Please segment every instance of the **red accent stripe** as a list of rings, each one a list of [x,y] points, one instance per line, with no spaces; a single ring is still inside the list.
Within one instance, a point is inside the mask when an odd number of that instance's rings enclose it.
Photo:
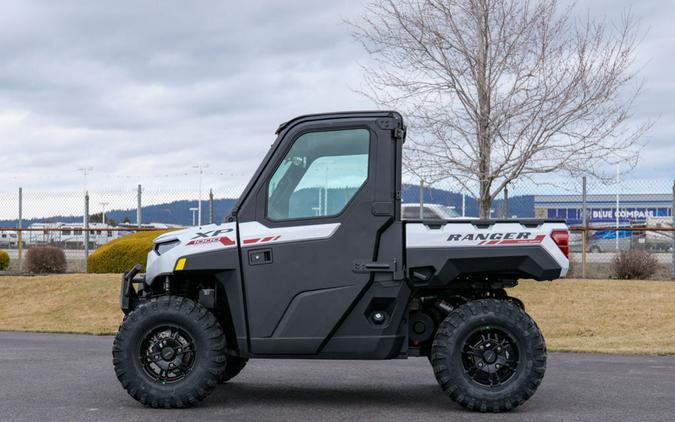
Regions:
[[[276,238],[275,236],[273,240],[276,240],[280,238],[281,236],[282,235],[277,235]]]
[[[499,243],[502,244],[510,245],[513,244],[533,244],[540,243],[544,240],[545,236],[546,235],[539,235],[532,239],[513,239],[503,240]]]
[[[258,242],[261,239],[259,238],[254,238],[250,239],[246,239],[242,242],[245,244],[250,244]]]
[[[268,236],[270,237],[265,237],[260,241],[263,242],[267,242],[273,239],[273,236]]]
[[[224,245],[225,246],[230,246],[235,244],[237,242],[235,242],[228,237],[226,236],[224,236],[219,239],[220,243]]]

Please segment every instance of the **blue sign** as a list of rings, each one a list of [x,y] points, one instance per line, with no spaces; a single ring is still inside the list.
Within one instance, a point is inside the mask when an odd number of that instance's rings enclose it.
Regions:
[[[589,222],[603,223],[611,223],[616,222],[618,213],[618,219],[620,223],[644,222],[651,217],[671,217],[671,209],[667,207],[620,207],[617,214],[617,208],[588,208]],[[559,218],[564,219],[571,224],[577,224],[582,222],[582,212],[581,208],[548,208],[548,218]]]

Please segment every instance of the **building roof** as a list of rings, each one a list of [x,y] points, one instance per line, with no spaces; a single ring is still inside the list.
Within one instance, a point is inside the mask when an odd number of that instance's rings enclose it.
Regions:
[[[619,194],[619,198],[620,206],[624,207],[629,206],[658,207],[671,206],[673,202],[673,196],[670,194]],[[582,202],[582,195],[534,195],[534,204],[535,208],[539,208],[555,206],[569,207],[574,206],[581,206]],[[596,194],[587,196],[586,202],[588,206],[602,206],[615,207],[617,198],[615,194]]]

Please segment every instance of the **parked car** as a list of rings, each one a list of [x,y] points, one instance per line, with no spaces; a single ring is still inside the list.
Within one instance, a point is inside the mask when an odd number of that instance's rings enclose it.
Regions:
[[[430,204],[423,204],[423,212],[422,219],[437,219],[441,220],[454,219],[459,219],[463,218],[455,211],[454,207],[440,204],[428,203]],[[420,203],[405,203],[401,205],[402,209],[402,220],[412,220],[420,218]]]
[[[18,236],[17,232],[13,231],[2,231],[0,234],[0,248],[11,248],[9,249],[17,248],[18,244]]]
[[[597,230],[595,231],[590,231],[587,238],[586,247],[586,251],[592,253],[600,253],[621,251],[639,248],[643,248],[642,242],[632,231],[628,230]],[[569,243],[570,252],[581,252],[583,248],[583,243],[582,232],[572,232]]]

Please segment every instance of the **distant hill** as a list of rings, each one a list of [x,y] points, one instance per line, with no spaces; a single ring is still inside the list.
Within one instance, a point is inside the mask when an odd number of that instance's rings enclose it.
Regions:
[[[143,223],[159,223],[174,224],[188,226],[192,224],[192,212],[188,209],[198,207],[198,201],[194,200],[181,200],[168,203],[144,206],[142,208],[142,219]],[[58,215],[39,218],[27,219],[23,221],[23,227],[28,227],[30,224],[42,222],[55,222],[74,223],[81,222],[83,218],[82,215],[76,216],[69,216]],[[228,215],[237,200],[226,198],[224,199],[214,199],[214,210],[215,222],[221,222],[224,216]],[[106,212],[106,217],[120,223],[127,219],[133,223],[136,223],[136,209],[132,209],[116,210],[114,209]],[[19,220],[0,220],[0,227],[16,227]],[[202,201],[202,221],[208,221],[208,201]]]
[[[198,205],[196,200],[180,200],[167,203],[146,206],[142,207],[142,219],[144,223],[155,222],[188,226],[192,224],[192,213],[189,209]],[[424,203],[436,203],[455,207],[456,211],[461,214],[462,194],[433,188],[425,188],[424,197]],[[520,218],[534,218],[534,196],[528,195],[509,198],[508,215]],[[303,189],[294,196],[291,205],[291,209],[312,209],[319,206],[319,189]],[[237,199],[228,198],[214,199],[214,208],[215,222],[222,222],[224,217],[228,215]],[[24,227],[40,222],[53,222],[76,223],[82,221],[82,216],[70,216],[57,215],[23,220]],[[334,212],[337,204],[342,202],[335,199],[351,195],[354,189],[329,189],[326,206],[329,212]],[[132,222],[136,222],[136,209],[114,209],[105,213],[107,217],[120,223],[127,219]],[[419,201],[419,187],[414,185],[404,185],[402,189],[402,202],[407,203],[415,203]],[[478,217],[478,204],[476,200],[470,197],[466,197],[466,217]],[[18,220],[0,220],[0,227],[17,227]],[[202,221],[208,221],[208,201],[203,201]],[[499,216],[503,201],[500,199],[493,202],[493,208]]]

